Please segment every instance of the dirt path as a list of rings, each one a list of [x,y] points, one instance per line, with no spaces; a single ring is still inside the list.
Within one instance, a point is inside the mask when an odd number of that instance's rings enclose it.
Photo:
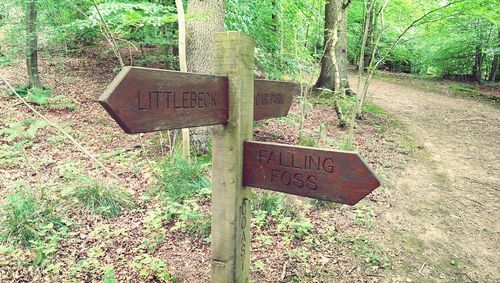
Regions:
[[[391,250],[397,254],[393,270],[388,271],[387,278],[417,281],[500,282],[500,110],[480,102],[462,98],[452,97],[375,79],[369,89],[373,95],[372,102],[381,107],[408,125],[420,148],[414,161],[410,162],[401,175],[391,177],[393,183],[390,187],[394,202],[394,208],[382,214],[381,229],[387,231],[386,236],[390,237]]]

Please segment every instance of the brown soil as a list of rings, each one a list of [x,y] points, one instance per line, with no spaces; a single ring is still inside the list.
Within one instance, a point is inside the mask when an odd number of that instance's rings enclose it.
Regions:
[[[454,97],[407,86],[403,82],[395,83],[373,80],[370,89],[373,95],[373,103],[383,108],[408,125],[411,132],[422,149],[417,154],[415,160],[411,161],[403,172],[390,172],[392,208],[382,212],[377,233],[383,233],[385,243],[400,254],[393,263],[394,270],[387,271],[385,275],[398,281],[406,278],[424,282],[434,281],[475,282],[500,282],[500,150],[500,109],[491,106],[479,101],[467,98]]]

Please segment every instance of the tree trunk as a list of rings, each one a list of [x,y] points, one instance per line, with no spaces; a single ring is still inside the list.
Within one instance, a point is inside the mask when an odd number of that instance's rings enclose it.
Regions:
[[[499,61],[500,54],[496,53],[493,58],[489,76],[489,80],[492,82],[496,82],[496,79],[499,67],[500,67]],[[500,29],[498,32],[498,36],[499,42],[498,46],[500,49]]]
[[[499,54],[495,54],[493,59],[490,72],[489,79],[492,82],[496,82],[496,79],[499,67],[499,59],[500,55]]]
[[[483,83],[482,82],[482,70],[483,56],[482,49],[480,44],[476,45],[476,51],[474,59],[473,74],[474,77],[476,82],[479,84]]]
[[[375,28],[376,23],[375,14],[375,7],[372,8],[374,9],[369,9],[367,12],[371,14],[365,19],[369,21],[368,23],[367,30],[367,35],[366,44],[364,52],[364,67],[369,66],[372,52],[371,53],[373,38],[373,31]]]
[[[210,74],[214,73],[214,33],[224,31],[224,18],[225,0],[188,0],[187,13],[191,15],[203,15],[203,19],[187,21],[186,30],[186,41],[187,71],[194,72]],[[191,129],[191,142],[194,150],[200,154],[208,152],[210,144],[210,134],[206,126],[201,128],[195,128]]]
[[[29,88],[35,88],[33,87],[41,88],[42,86],[39,75],[37,61],[37,41],[36,22],[37,10],[36,6],[37,4],[36,0],[27,0],[26,21],[26,61],[28,73],[28,82]]]
[[[340,27],[339,34],[340,38],[339,39],[337,52],[336,53],[340,55],[337,57],[337,61],[340,75],[340,86],[345,89],[345,94],[349,95],[353,95],[348,79],[348,68],[347,45],[347,19],[348,9],[345,9],[341,14],[340,22],[339,27]]]
[[[336,60],[338,64],[341,84],[341,88],[349,89],[347,74],[347,45],[346,41],[347,37],[347,23],[346,12],[342,10],[343,1],[337,0],[331,0],[326,3],[325,8],[325,24],[324,37],[325,51],[322,58],[320,75],[315,85],[316,88],[324,88],[332,90],[335,90],[335,68],[332,56],[336,56]],[[339,43],[333,46],[333,31],[336,27],[340,38]],[[335,51],[331,49],[335,47]]]

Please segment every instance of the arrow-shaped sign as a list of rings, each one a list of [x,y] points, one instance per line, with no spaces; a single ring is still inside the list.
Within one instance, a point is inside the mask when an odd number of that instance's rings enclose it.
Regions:
[[[351,152],[328,150],[261,142],[247,141],[244,145],[243,185],[253,187],[278,191],[291,194],[332,201],[345,204],[354,205],[379,186],[380,182],[367,166],[358,154]]]
[[[209,75],[134,67],[125,67],[116,77],[99,99],[100,103],[121,127],[128,133],[139,133],[220,124],[226,124],[228,115],[228,81],[226,76]],[[291,105],[294,88],[295,84],[287,82],[260,80],[254,80],[254,120],[286,116]]]

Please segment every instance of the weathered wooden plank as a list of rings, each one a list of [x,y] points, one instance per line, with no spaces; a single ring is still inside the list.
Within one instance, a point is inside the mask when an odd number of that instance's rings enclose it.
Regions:
[[[118,75],[99,99],[101,104],[122,128],[126,133],[136,133],[219,124],[225,123],[227,119],[227,94],[228,88],[226,76],[219,76],[198,74],[137,67],[125,67]]]
[[[254,82],[254,121],[287,116],[289,110],[293,99],[293,93],[298,91],[297,85],[291,82],[263,80],[257,79]]]
[[[228,115],[228,84],[226,76],[208,75],[138,67],[125,67],[116,77],[99,99],[100,103],[121,127],[126,133],[137,133],[220,124],[226,124]],[[255,80],[254,119],[259,120],[286,116],[291,105],[295,83],[261,80]]]
[[[253,129],[253,87],[253,61],[254,39],[240,32],[227,32],[225,33],[217,33],[215,37],[215,69],[217,74],[227,74],[229,85],[229,112],[227,124],[215,126],[213,130],[212,199],[212,232],[211,237],[212,263],[211,282],[217,283],[242,282],[249,282],[250,223],[251,213],[249,200],[252,189],[242,187],[243,154],[243,140],[251,140]]]
[[[379,186],[380,182],[357,153],[285,145],[270,143],[247,141],[244,145],[244,152],[243,185],[314,198],[332,201],[345,204],[354,205]]]

